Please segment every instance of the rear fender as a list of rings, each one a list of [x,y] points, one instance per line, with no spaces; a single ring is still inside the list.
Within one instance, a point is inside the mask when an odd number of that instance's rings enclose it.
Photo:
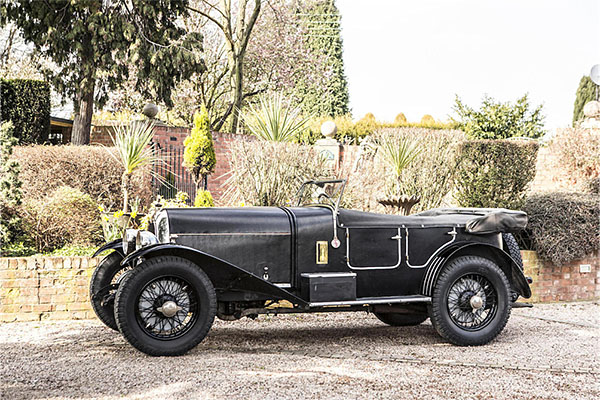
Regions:
[[[92,257],[96,257],[100,254],[107,250],[113,250],[117,252],[123,257],[125,257],[122,246],[122,239],[117,239],[107,243],[101,247],[94,253]]]
[[[122,265],[128,264],[135,265],[137,260],[141,258],[147,259],[162,256],[175,256],[184,258],[189,260],[195,264],[207,274],[216,289],[220,291],[237,291],[257,293],[273,297],[273,299],[282,299],[301,306],[308,306],[308,303],[291,293],[226,261],[190,247],[172,244],[158,244],[145,247],[129,255],[122,261]]]
[[[464,243],[445,250],[439,257],[445,260],[434,267],[434,261],[428,268],[436,268],[436,270],[426,274],[423,284],[423,288],[433,288],[433,283],[426,280],[436,280],[439,273],[450,260],[459,256],[474,255],[490,259],[500,266],[505,273],[511,285],[512,289],[524,298],[531,298],[531,290],[526,278],[521,269],[514,259],[507,253],[503,250],[490,244],[482,243],[472,243],[464,244]],[[433,290],[429,289],[430,293],[422,293],[427,295],[431,295]]]

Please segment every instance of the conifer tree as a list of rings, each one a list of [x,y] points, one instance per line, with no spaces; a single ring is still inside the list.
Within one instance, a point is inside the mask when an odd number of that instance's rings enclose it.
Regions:
[[[576,97],[574,105],[573,118],[573,126],[578,122],[584,118],[583,111],[585,104],[591,101],[596,100],[598,95],[597,91],[600,90],[599,86],[594,83],[589,76],[586,75],[581,78],[576,94]]]

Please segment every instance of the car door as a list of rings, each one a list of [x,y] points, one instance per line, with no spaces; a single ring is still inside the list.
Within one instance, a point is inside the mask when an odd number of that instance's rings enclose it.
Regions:
[[[346,228],[347,265],[350,269],[359,270],[394,269],[399,267],[401,262],[401,234],[400,229],[396,228],[383,227],[381,228]]]

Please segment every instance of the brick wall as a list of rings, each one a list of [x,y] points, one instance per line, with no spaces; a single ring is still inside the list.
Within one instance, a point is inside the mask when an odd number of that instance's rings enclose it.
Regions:
[[[538,302],[552,302],[565,301],[588,300],[596,299],[600,298],[600,254],[594,254],[580,260],[575,260],[563,266],[554,266],[549,262],[540,259],[535,251],[521,251],[524,264],[524,275],[533,277],[532,290],[532,299],[529,301]],[[591,265],[591,272],[580,272],[580,265],[587,264]]]
[[[536,169],[536,174],[530,188],[530,192],[539,192],[563,190],[573,190],[573,178],[560,166],[558,154],[554,153],[552,148],[548,146],[539,148]]]
[[[50,319],[87,319],[95,317],[89,301],[89,284],[92,273],[99,259],[84,257],[30,257],[28,258],[0,258],[0,322],[25,321],[34,321]]]
[[[27,321],[34,321],[50,319],[83,319],[96,318],[89,302],[89,281],[98,262],[98,258],[76,257],[30,257],[28,258],[0,258],[0,322]],[[534,251],[522,251],[526,275],[533,278],[532,290],[533,298],[526,301],[540,302],[548,302],[600,299],[600,263],[598,255],[593,255],[561,267],[556,267],[538,258]],[[580,264],[591,264],[591,272],[582,274],[579,270]]]

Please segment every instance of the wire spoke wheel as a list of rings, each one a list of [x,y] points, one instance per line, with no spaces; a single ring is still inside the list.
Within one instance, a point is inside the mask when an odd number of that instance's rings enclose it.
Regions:
[[[138,323],[144,332],[155,339],[164,340],[172,340],[183,336],[194,324],[199,314],[199,297],[197,291],[184,279],[171,276],[162,276],[146,284],[137,299],[136,316]]]
[[[492,283],[484,276],[475,273],[471,273],[459,277],[450,287],[447,297],[447,305],[450,318],[453,323],[462,329],[469,331],[475,331],[480,330],[487,326],[494,318],[498,309],[498,295]]]

